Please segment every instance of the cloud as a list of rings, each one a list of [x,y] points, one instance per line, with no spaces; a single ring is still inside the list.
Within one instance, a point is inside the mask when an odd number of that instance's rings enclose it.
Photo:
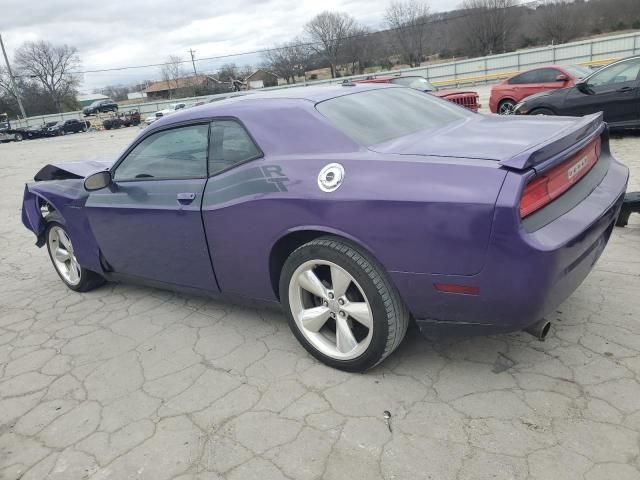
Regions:
[[[47,40],[55,44],[68,44],[77,47],[84,70],[162,63],[171,54],[189,60],[189,48],[196,50],[196,58],[201,58],[264,49],[289,40],[303,33],[303,26],[317,14],[325,10],[341,10],[353,15],[359,22],[372,28],[384,28],[383,15],[389,0],[251,0],[236,1],[222,0],[211,1],[149,0],[104,0],[98,3],[63,0],[36,1],[26,12],[24,1],[2,0],[2,14],[0,18],[0,29],[11,56],[24,41]],[[82,89],[88,90],[109,84],[128,83],[159,77],[158,67],[151,68],[84,74]],[[240,64],[259,63],[259,54],[198,63],[198,69],[212,71],[224,63],[233,62]],[[431,0],[433,11],[454,8],[459,0]]]

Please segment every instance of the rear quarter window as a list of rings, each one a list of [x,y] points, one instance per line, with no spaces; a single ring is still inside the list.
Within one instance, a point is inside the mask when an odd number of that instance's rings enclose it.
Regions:
[[[455,121],[470,117],[473,113],[425,93],[408,88],[384,88],[377,90],[371,90],[345,95],[321,102],[316,105],[317,110],[345,134],[364,146],[370,146],[405,136],[420,131],[442,126]]]

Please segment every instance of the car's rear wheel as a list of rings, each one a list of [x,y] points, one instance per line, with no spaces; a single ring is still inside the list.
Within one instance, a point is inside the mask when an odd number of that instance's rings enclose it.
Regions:
[[[95,272],[86,269],[80,265],[75,256],[74,248],[66,229],[64,225],[58,221],[58,217],[54,213],[53,219],[48,220],[46,232],[46,242],[50,258],[56,271],[63,282],[72,290],[80,292],[85,292],[98,287],[105,283],[104,278]]]
[[[497,114],[504,115],[511,115],[514,113],[515,107],[515,102],[514,102],[510,100],[503,100],[503,101],[499,103],[498,110]]]
[[[556,114],[551,110],[546,108],[545,108],[538,108],[530,112],[530,115],[545,115],[552,116]]]
[[[347,371],[358,372],[364,371],[378,364],[397,348],[405,335],[409,319],[408,310],[395,288],[387,278],[383,268],[374,259],[349,242],[333,237],[323,237],[312,241],[296,249],[285,262],[280,279],[280,295],[283,306],[288,315],[290,328],[301,343],[313,356],[329,366]]]

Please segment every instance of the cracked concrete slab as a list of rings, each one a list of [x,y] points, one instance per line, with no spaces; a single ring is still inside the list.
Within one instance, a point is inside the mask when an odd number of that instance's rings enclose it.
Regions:
[[[284,317],[278,312],[234,306],[212,300],[137,286],[111,284],[87,294],[72,293],[59,281],[44,250],[35,248],[33,236],[20,225],[22,186],[45,162],[116,154],[137,132],[134,128],[0,145],[0,310],[0,480],[84,479],[224,480],[275,479],[527,479],[630,480],[640,478],[640,216],[632,216],[628,228],[614,230],[608,248],[583,285],[551,316],[552,332],[544,344],[523,333],[429,342],[412,327],[400,348],[379,367],[361,376],[328,369],[311,358],[291,335]],[[613,137],[613,153],[631,168],[630,190],[640,190],[640,136]],[[391,413],[390,430],[382,414],[387,409]]]

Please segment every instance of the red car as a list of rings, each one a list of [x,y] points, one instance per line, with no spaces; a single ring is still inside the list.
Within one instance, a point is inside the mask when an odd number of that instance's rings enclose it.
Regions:
[[[527,97],[541,92],[569,87],[574,85],[580,79],[592,73],[588,68],[574,65],[554,65],[545,67],[541,67],[522,72],[510,78],[506,79],[492,87],[489,105],[491,113],[506,114],[513,114],[515,105]]]
[[[371,77],[361,80],[354,80],[354,83],[388,83],[401,85],[432,94],[439,97],[465,107],[475,112],[479,110],[480,106],[478,94],[473,91],[439,90],[425,78],[421,76],[382,76],[378,77]]]

